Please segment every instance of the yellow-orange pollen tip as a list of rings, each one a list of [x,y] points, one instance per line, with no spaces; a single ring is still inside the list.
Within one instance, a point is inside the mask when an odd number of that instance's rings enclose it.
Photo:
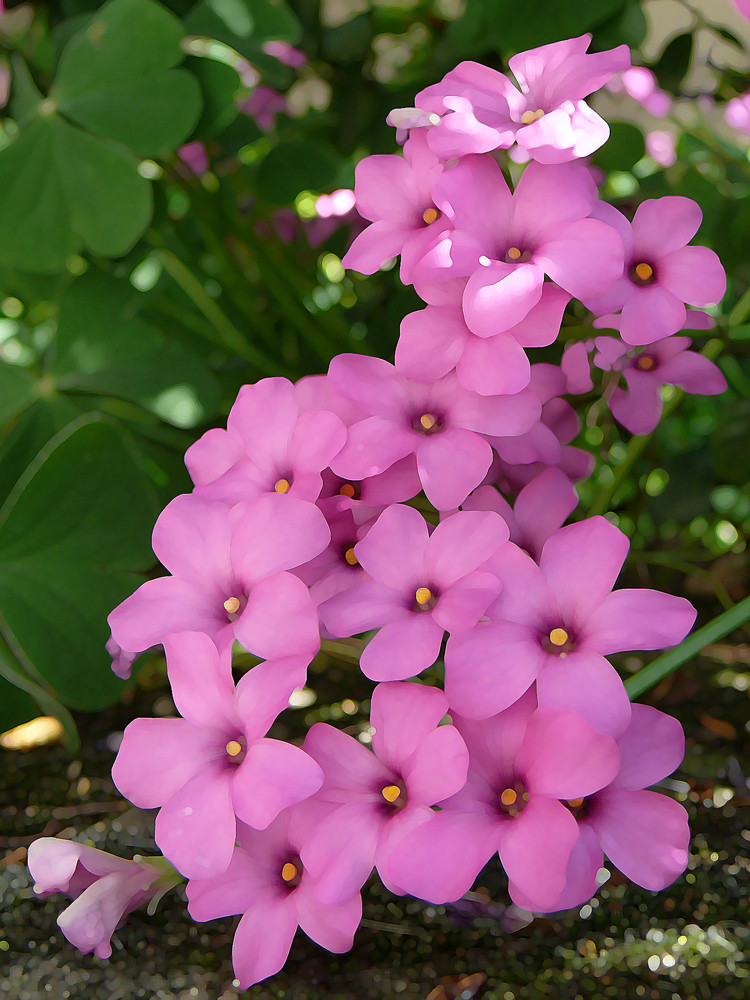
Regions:
[[[552,644],[556,646],[563,646],[568,641],[569,637],[565,629],[561,628],[554,628],[549,635],[549,639]]]
[[[388,785],[383,788],[381,792],[382,795],[385,800],[390,803],[394,803],[401,795],[401,789],[396,785]]]
[[[523,113],[521,119],[522,124],[528,125],[543,117],[545,113],[541,108],[534,111],[528,110]]]
[[[435,208],[431,207],[424,211],[422,217],[424,222],[429,225],[435,221],[438,217],[439,213]]]
[[[296,866],[292,862],[288,862],[283,865],[281,874],[282,878],[285,882],[290,882],[294,880],[298,874]]]
[[[280,478],[274,485],[274,491],[280,494],[284,494],[288,493],[291,488],[290,482],[284,478]]]
[[[356,492],[353,485],[349,483],[345,483],[341,485],[339,491],[339,495],[348,496],[346,497],[353,498]]]
[[[639,370],[648,371],[655,367],[655,362],[653,358],[648,355],[643,355],[636,361],[636,366]]]
[[[419,421],[421,425],[425,430],[429,430],[433,428],[437,422],[437,418],[433,414],[425,413],[420,416]]]
[[[420,605],[425,605],[432,599],[432,593],[428,587],[421,587],[416,590],[415,596],[416,602]]]
[[[354,566],[358,565],[358,561],[356,556],[354,552],[354,548],[350,546],[345,552],[344,556],[345,560],[350,566]]]
[[[643,262],[636,265],[634,270],[637,277],[643,281],[649,280],[653,275],[653,267],[647,263]]]
[[[511,247],[507,252],[507,256],[512,260],[518,260],[522,256],[522,252],[519,248],[515,247]]]
[[[225,601],[223,605],[226,611],[231,614],[237,612],[240,606],[240,602],[238,598],[234,597],[230,597]]]
[[[502,791],[500,798],[502,805],[508,807],[514,805],[518,798],[517,792],[511,788],[507,788]]]
[[[229,756],[234,757],[238,756],[242,751],[242,746],[239,742],[235,740],[230,740],[226,745],[226,751]]]
[[[578,798],[571,800],[567,800],[568,805],[573,808],[578,808],[584,803],[584,798]]]

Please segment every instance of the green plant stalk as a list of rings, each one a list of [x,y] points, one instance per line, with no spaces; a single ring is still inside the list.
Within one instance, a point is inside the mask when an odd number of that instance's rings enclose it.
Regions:
[[[630,699],[637,698],[697,654],[708,645],[722,638],[744,624],[750,617],[750,595],[691,635],[675,648],[663,654],[626,681],[625,686]]]

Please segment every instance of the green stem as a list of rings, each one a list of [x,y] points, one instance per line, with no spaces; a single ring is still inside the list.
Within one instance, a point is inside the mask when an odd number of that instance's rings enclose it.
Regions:
[[[731,328],[739,325],[743,323],[750,313],[750,287],[745,292],[729,313],[727,320],[727,325]]]
[[[700,653],[702,649],[732,632],[750,619],[750,597],[746,597],[732,608],[717,617],[683,641],[679,646],[663,654],[626,681],[625,686],[631,699],[638,697],[655,685],[690,659]]]

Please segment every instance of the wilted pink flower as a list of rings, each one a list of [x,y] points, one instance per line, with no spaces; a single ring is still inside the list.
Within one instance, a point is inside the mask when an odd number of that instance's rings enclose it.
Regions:
[[[346,479],[362,480],[380,474],[407,455],[415,454],[422,487],[431,503],[440,510],[455,509],[482,480],[490,466],[492,451],[483,434],[520,434],[532,426],[539,413],[539,403],[535,396],[525,390],[512,396],[482,397],[463,388],[453,374],[433,383],[408,381],[384,360],[360,355],[339,355],[333,359],[329,368],[329,379],[337,390],[354,400],[372,415],[350,427],[347,443],[331,464],[334,473]]]
[[[615,740],[599,733],[575,712],[558,708],[537,708],[532,692],[504,712],[479,722],[468,722],[452,712],[454,723],[466,742],[470,755],[468,779],[462,791],[440,803],[441,811],[427,816],[391,846],[389,874],[402,889],[436,904],[456,900],[467,892],[486,863],[496,851],[511,882],[526,894],[554,902],[565,887],[567,865],[578,836],[577,823],[563,801],[587,797],[611,782],[621,764]]]
[[[353,553],[369,578],[322,604],[319,614],[327,630],[334,636],[350,636],[376,627],[381,629],[361,654],[360,665],[365,675],[375,680],[399,680],[414,676],[431,665],[438,656],[444,632],[455,633],[473,627],[499,592],[499,580],[480,568],[508,539],[508,529],[501,517],[493,512],[459,512],[444,520],[430,533],[421,512],[401,504],[388,507],[361,541],[353,547]]]
[[[120,792],[141,809],[161,807],[156,820],[156,842],[166,857],[188,878],[203,878],[219,874],[228,867],[235,843],[236,817],[258,829],[265,829],[284,809],[312,795],[322,785],[323,772],[303,750],[287,742],[264,736],[279,713],[286,708],[292,691],[304,682],[306,664],[293,660],[260,663],[244,675],[235,689],[231,669],[231,651],[219,654],[210,639],[202,633],[191,632],[168,636],[164,642],[173,699],[183,718],[138,718],[127,726],[111,773]]]
[[[58,892],[70,896],[74,901],[57,917],[57,922],[66,938],[85,955],[92,952],[100,958],[109,958],[112,952],[110,938],[124,918],[129,913],[180,881],[173,869],[160,858],[142,858],[127,860],[76,842],[44,836],[33,842],[28,850],[28,866],[35,883],[34,891],[43,897]]]
[[[200,630],[209,635],[220,649],[228,648],[236,638],[251,652],[264,659],[293,655],[311,659],[318,647],[318,619],[307,588],[297,577],[286,571],[308,561],[324,549],[331,537],[323,514],[314,504],[280,495],[266,496],[230,509],[222,503],[184,494],[169,503],[155,524],[152,541],[155,554],[172,575],[148,581],[110,613],[108,620],[117,649],[135,654],[162,642],[171,633]]]
[[[466,324],[459,299],[451,306],[428,305],[425,309],[407,315],[402,322],[395,357],[396,368],[409,378],[430,381],[443,377],[455,368],[458,380],[465,388],[483,395],[495,395],[519,392],[530,383],[530,365],[525,348],[546,346],[554,342],[558,334],[562,315],[571,297],[552,283],[545,283],[539,300],[516,326],[494,336],[475,335]]]
[[[638,208],[631,224],[613,207],[604,203],[599,205],[595,214],[619,232],[625,249],[625,265],[623,277],[604,295],[580,296],[594,313],[599,314],[621,310],[620,333],[626,343],[632,345],[649,344],[675,333],[682,327],[686,317],[685,303],[696,306],[714,305],[720,301],[726,289],[725,273],[717,255],[707,247],[687,245],[699,228],[703,216],[700,208],[693,200],[680,196],[668,196],[645,201]]]
[[[416,684],[390,683],[378,685],[372,695],[373,753],[355,739],[324,723],[315,724],[306,736],[305,749],[322,767],[326,778],[316,798],[328,805],[329,815],[318,824],[301,851],[305,868],[316,877],[315,894],[320,901],[335,904],[347,899],[363,885],[375,865],[384,884],[394,892],[401,891],[388,875],[390,846],[419,819],[429,815],[429,806],[456,793],[465,785],[469,754],[459,733],[452,725],[438,725],[448,711],[448,702],[441,690]]]
[[[298,926],[316,943],[332,952],[341,953],[350,949],[362,914],[361,897],[357,894],[337,905],[324,905],[315,896],[316,879],[302,865],[300,854],[322,808],[320,804],[307,802],[281,814],[266,830],[259,832],[239,823],[238,842],[226,872],[211,879],[190,879],[187,888],[190,915],[199,922],[242,913],[234,938],[232,953],[234,972],[243,990],[279,971],[285,962]]]
[[[446,229],[446,221],[435,206],[432,190],[444,167],[427,147],[423,135],[417,134],[406,143],[403,155],[371,155],[360,161],[355,170],[355,184],[356,206],[359,214],[372,222],[354,241],[342,260],[343,266],[371,275],[386,261],[402,253],[401,274],[406,283],[414,262],[419,259],[423,250],[434,236]]]
[[[706,357],[688,349],[692,343],[688,337],[673,336],[649,345],[641,350],[633,351],[613,338],[597,337],[594,342],[596,349],[594,364],[601,369],[621,372],[628,389],[617,386],[609,396],[608,405],[615,419],[633,434],[648,434],[658,426],[663,407],[660,390],[663,385],[678,386],[690,394],[712,395],[724,392],[727,387],[726,379],[718,367]]]
[[[622,681],[605,655],[626,650],[663,648],[681,641],[692,626],[697,612],[687,600],[649,589],[624,589],[610,593],[628,552],[628,537],[603,517],[595,516],[557,530],[544,544],[538,565],[512,542],[500,549],[487,566],[502,579],[503,591],[486,613],[490,621],[449,639],[445,657],[446,676],[445,689],[452,707],[468,718],[482,719],[509,706],[536,681],[539,705],[574,709],[600,731],[619,736],[630,722],[630,703]]]
[[[578,504],[576,489],[565,474],[559,468],[547,468],[532,479],[519,493],[512,507],[493,486],[484,486],[470,494],[462,506],[462,510],[486,510],[495,511],[503,517],[510,531],[510,540],[527,552],[537,562],[546,539],[559,529]]]
[[[684,869],[688,860],[689,829],[686,810],[671,798],[645,789],[666,777],[680,764],[684,754],[684,737],[679,721],[648,706],[634,704],[630,726],[617,742],[621,760],[620,770],[612,782],[593,794],[566,803],[578,822],[579,837],[570,855],[565,887],[556,900],[543,905],[511,884],[511,896],[517,904],[532,911],[553,911],[571,908],[591,898],[597,889],[596,874],[603,864],[604,855],[631,880],[651,891],[665,889]]]
[[[565,164],[549,167],[530,164],[512,195],[497,162],[490,156],[468,156],[442,174],[434,189],[435,202],[453,224],[453,231],[437,234],[413,272],[418,292],[422,283],[469,276],[463,296],[463,308],[467,326],[479,336],[491,337],[520,323],[541,297],[545,274],[576,298],[603,294],[622,273],[623,250],[618,233],[606,224],[588,217],[597,204],[597,189],[588,170],[580,164]]]
[[[336,414],[325,409],[304,410],[298,401],[294,384],[283,378],[267,378],[241,388],[228,416],[226,432],[217,427],[209,430],[186,451],[185,462],[196,486],[194,494],[206,499],[219,500],[232,505],[270,493],[278,493],[305,500],[316,501],[322,487],[321,473],[340,450],[346,439],[346,426]]]
[[[431,117],[427,137],[432,149],[444,159],[510,147],[514,140],[536,160],[546,164],[561,163],[589,155],[606,141],[610,131],[606,123],[582,99],[603,86],[615,73],[625,70],[630,64],[629,49],[624,45],[606,52],[586,54],[592,35],[586,35],[553,43],[515,55],[508,63],[520,86],[520,93],[506,76],[480,64],[465,61],[448,73],[441,82],[420,91],[415,100],[418,109]],[[432,115],[439,115],[439,123],[432,122]],[[415,119],[414,125],[420,126],[424,122]]]

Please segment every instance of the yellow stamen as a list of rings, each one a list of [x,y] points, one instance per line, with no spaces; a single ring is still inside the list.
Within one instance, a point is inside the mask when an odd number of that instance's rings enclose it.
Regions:
[[[421,587],[417,589],[415,596],[416,602],[420,605],[425,605],[432,599],[432,593],[430,589],[426,587]]]
[[[354,548],[350,546],[346,551],[344,555],[345,560],[350,566],[354,566],[358,565],[358,561],[356,556],[354,552]]]
[[[540,108],[535,111],[528,110],[523,113],[521,118],[522,124],[527,125],[532,123],[544,116],[545,112]]]
[[[235,740],[230,740],[226,745],[226,751],[230,757],[234,757],[238,755],[242,752],[242,747],[240,743]]]
[[[432,223],[437,219],[439,214],[437,210],[431,207],[425,210],[422,217],[424,222],[428,225]]]
[[[282,873],[282,879],[286,882],[290,882],[294,880],[298,873],[295,864],[288,862],[283,865],[281,875]]]
[[[280,478],[274,485],[274,491],[280,494],[284,494],[288,493],[291,488],[290,482],[284,478]]]
[[[512,260],[518,260],[522,255],[522,251],[516,247],[512,247],[507,251],[507,256]]]
[[[647,263],[643,262],[636,265],[635,272],[638,278],[643,281],[649,280],[653,275],[653,268]]]
[[[565,629],[561,628],[554,628],[549,635],[549,639],[552,644],[556,646],[562,646],[569,640],[569,636]]]
[[[339,494],[351,498],[355,497],[355,487],[350,483],[345,483],[341,485],[339,490]]]
[[[501,794],[500,798],[501,804],[507,807],[514,805],[516,803],[518,796],[515,790],[511,788],[505,788]]]
[[[393,803],[401,796],[401,789],[396,785],[388,785],[383,788],[381,793],[386,802]]]
[[[567,804],[573,808],[578,808],[584,803],[584,798],[578,798],[571,800],[567,800]]]
[[[422,427],[426,430],[430,430],[436,425],[437,419],[434,415],[429,413],[421,414],[420,423]]]
[[[637,359],[636,366],[639,370],[645,371],[649,371],[655,366],[655,362],[653,358],[647,355],[644,355]]]
[[[238,598],[234,597],[230,597],[225,601],[223,605],[226,611],[231,614],[237,612],[240,606],[240,602]]]

